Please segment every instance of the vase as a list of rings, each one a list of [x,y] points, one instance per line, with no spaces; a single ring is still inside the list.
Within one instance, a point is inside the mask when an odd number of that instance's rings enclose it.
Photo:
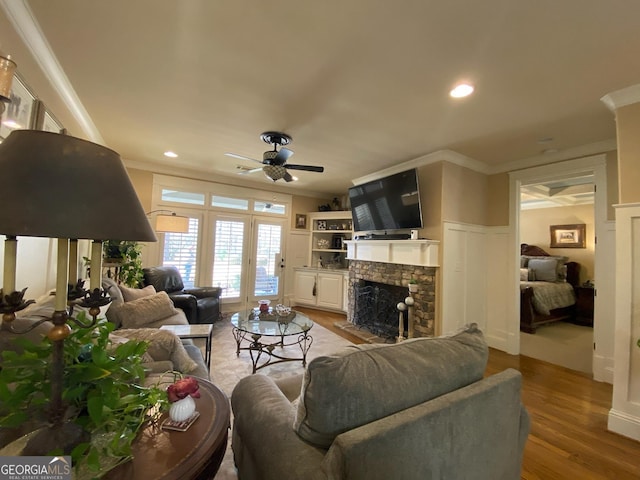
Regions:
[[[190,395],[171,404],[169,412],[170,419],[176,422],[183,422],[187,420],[192,417],[195,412],[196,408],[195,401]]]

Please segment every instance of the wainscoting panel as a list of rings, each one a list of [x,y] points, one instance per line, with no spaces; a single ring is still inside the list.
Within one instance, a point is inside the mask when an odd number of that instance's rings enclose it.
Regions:
[[[486,285],[487,272],[486,267],[486,227],[481,226],[444,222],[442,283],[443,287],[442,298],[442,325],[441,332],[446,333],[454,331],[469,323],[476,323],[484,331],[486,327],[486,300],[487,296]]]

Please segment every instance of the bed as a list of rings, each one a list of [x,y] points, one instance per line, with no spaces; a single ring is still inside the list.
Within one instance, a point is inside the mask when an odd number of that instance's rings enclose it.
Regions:
[[[573,320],[576,300],[575,289],[579,283],[580,264],[570,261],[567,257],[551,255],[539,247],[523,244],[521,245],[520,284],[521,295],[520,304],[520,331],[534,334],[538,326],[549,323],[564,320]]]

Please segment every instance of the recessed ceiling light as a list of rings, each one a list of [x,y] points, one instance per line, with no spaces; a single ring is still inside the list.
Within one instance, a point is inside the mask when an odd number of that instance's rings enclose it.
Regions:
[[[471,85],[466,83],[462,83],[455,86],[450,92],[450,96],[454,98],[462,98],[471,95],[475,88]]]
[[[164,156],[171,158],[177,158],[178,156],[175,152],[171,151],[166,151],[165,153],[164,151]]]

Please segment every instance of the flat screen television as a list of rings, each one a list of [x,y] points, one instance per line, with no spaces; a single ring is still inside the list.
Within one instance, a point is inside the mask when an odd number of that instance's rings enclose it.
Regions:
[[[368,231],[393,231],[423,228],[418,180],[416,168],[409,170],[349,188],[349,197],[353,216],[354,230],[359,232]]]

